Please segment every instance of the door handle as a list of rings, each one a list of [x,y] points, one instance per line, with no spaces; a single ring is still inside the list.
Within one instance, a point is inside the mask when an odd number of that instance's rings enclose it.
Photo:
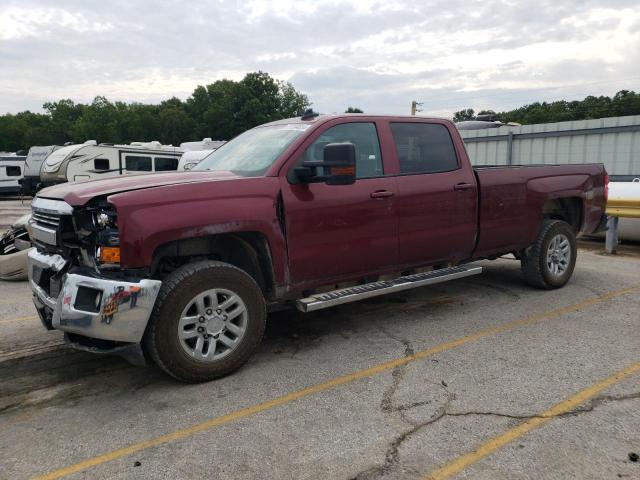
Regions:
[[[459,183],[453,186],[454,190],[457,191],[469,190],[469,189],[473,188],[473,185],[469,183]]]
[[[379,191],[372,192],[370,195],[371,198],[374,198],[379,199],[393,196],[395,194],[391,191],[385,190],[377,190]]]

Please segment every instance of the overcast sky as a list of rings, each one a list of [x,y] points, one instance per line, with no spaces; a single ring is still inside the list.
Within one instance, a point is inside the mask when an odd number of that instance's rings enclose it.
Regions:
[[[612,95],[620,89],[640,90],[640,0],[469,1],[465,0],[249,1],[191,1],[138,2],[122,0],[0,0],[0,112],[41,111],[42,102],[65,98],[84,103],[101,94],[112,100],[155,102],[174,96],[185,100],[196,86],[224,78],[240,80],[246,72],[262,70],[289,82],[309,96],[316,111],[337,112],[354,105],[372,113],[408,113],[412,99],[424,102],[424,113],[447,116],[463,108],[504,110],[537,100],[578,99],[590,94]]]

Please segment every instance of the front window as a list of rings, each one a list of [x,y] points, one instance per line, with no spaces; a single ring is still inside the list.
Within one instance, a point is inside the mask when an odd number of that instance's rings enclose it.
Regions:
[[[376,128],[373,123],[356,122],[341,124],[328,129],[311,145],[307,148],[303,156],[303,161],[322,161],[324,157],[324,148],[327,144],[334,143],[348,142],[354,144],[356,152],[356,178],[360,179],[384,176],[383,166],[378,136]]]
[[[293,123],[258,127],[247,131],[227,143],[204,158],[193,170],[229,171],[242,176],[251,177],[263,175],[288,146],[306,130],[310,125]]]

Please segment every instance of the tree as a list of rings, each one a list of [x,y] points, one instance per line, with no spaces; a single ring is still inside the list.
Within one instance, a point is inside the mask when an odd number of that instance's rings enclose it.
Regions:
[[[72,130],[73,139],[78,142],[89,139],[93,139],[99,142],[105,142],[120,143],[122,140],[119,134],[118,123],[118,110],[115,105],[102,96],[97,96],[90,105],[86,106],[83,113],[73,125]]]
[[[480,114],[487,113],[495,113],[496,119],[505,122],[517,122],[523,124],[546,123],[568,121],[640,114],[640,93],[627,90],[621,90],[612,98],[605,96],[589,96],[579,101],[567,101],[563,100],[550,102],[536,102],[508,111],[496,113],[490,110],[480,112]],[[469,120],[467,113],[473,112],[472,108],[454,113],[454,121]]]
[[[0,115],[0,150],[14,151],[36,145],[61,144],[70,141],[80,143],[92,138],[100,142],[121,143],[156,140],[177,145],[183,141],[196,140],[206,137],[227,140],[258,124],[299,115],[311,105],[307,96],[299,92],[289,83],[275,79],[265,72],[248,73],[241,81],[224,79],[205,86],[197,86],[186,102],[174,97],[155,105],[149,104],[118,102],[113,103],[103,96],[98,96],[88,105],[76,103],[68,98],[43,104],[45,114],[38,114],[27,111],[16,114]]]
[[[474,109],[464,109],[459,111],[455,112],[453,119],[454,122],[473,120],[476,118]]]
[[[356,107],[353,107],[349,106],[345,111],[344,113],[364,113],[364,111]]]
[[[76,104],[70,99],[63,99],[56,102],[46,102],[43,107],[50,117],[52,139],[53,143],[62,144],[73,140],[73,124],[82,116],[85,106],[81,104]]]

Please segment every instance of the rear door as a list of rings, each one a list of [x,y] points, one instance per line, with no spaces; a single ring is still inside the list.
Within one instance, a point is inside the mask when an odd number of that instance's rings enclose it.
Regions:
[[[455,147],[449,125],[445,123],[400,120],[389,122],[400,172],[397,178],[399,194],[396,206],[399,219],[399,251],[400,263],[410,266],[417,266],[464,259],[470,256],[475,243],[477,224],[477,187],[474,174],[468,162],[464,162]]]
[[[361,121],[340,123],[333,121],[302,145],[303,151],[288,168],[289,170],[306,159],[321,160],[324,146],[329,143],[340,142],[352,142],[356,148],[356,181],[353,185],[331,186],[323,183],[301,184],[291,184],[284,175],[282,189],[285,212],[290,272],[293,283],[298,285],[321,284],[325,281],[352,278],[369,274],[397,263],[397,220],[395,212],[396,192],[396,179],[385,175],[385,161],[382,156],[376,121]]]

